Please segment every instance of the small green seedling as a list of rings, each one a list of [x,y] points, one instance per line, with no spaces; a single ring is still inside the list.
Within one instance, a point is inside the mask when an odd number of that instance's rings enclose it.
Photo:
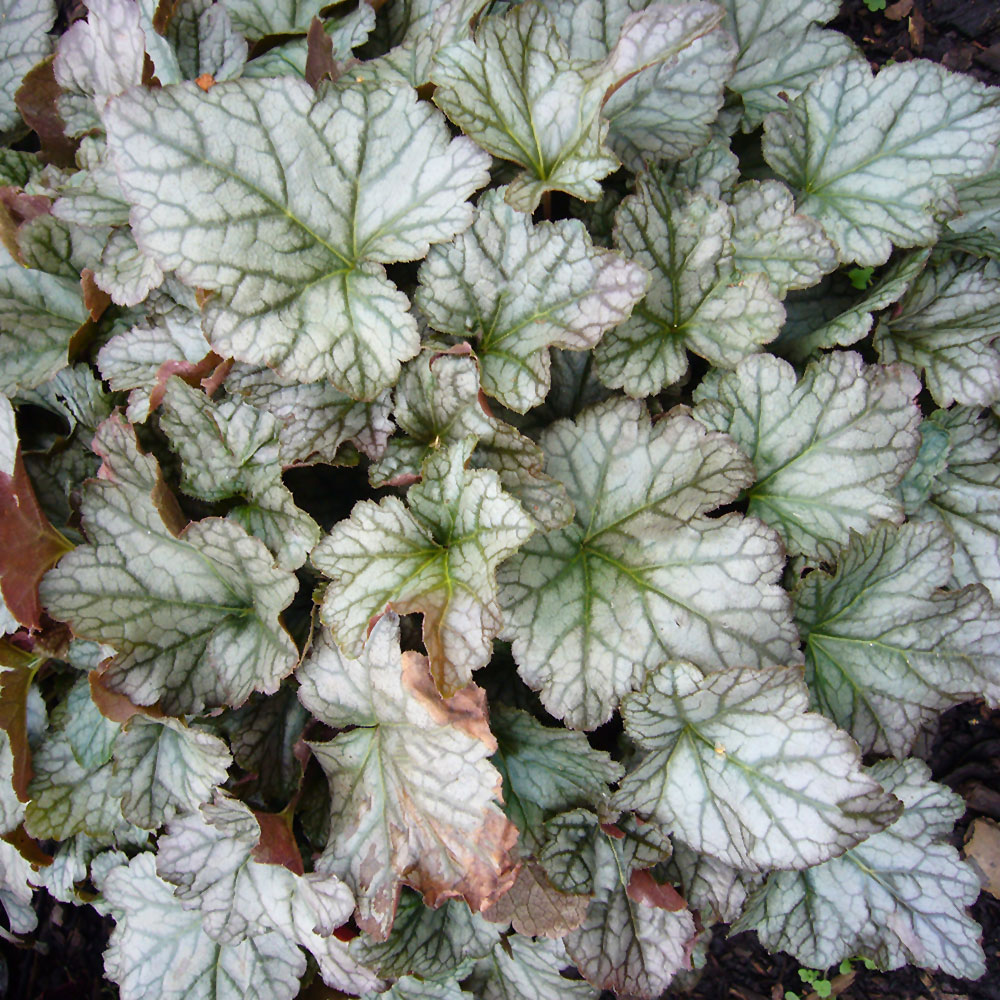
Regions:
[[[846,273],[854,288],[861,290],[865,289],[870,285],[874,270],[873,266],[853,268]]]
[[[866,7],[872,12],[876,12],[884,10],[886,7],[886,0],[864,0]]]

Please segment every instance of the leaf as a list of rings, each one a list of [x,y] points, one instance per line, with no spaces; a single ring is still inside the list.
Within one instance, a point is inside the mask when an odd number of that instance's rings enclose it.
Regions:
[[[641,684],[645,672],[670,655],[686,656],[705,663],[773,665],[793,657],[795,635],[785,597],[777,583],[783,557],[776,536],[760,522],[731,513],[710,520],[703,515],[734,498],[750,480],[749,465],[727,437],[708,434],[684,412],[674,412],[653,426],[640,403],[618,399],[587,409],[575,424],[559,421],[546,431],[541,442],[548,459],[546,471],[566,485],[577,517],[568,528],[531,539],[499,572],[500,596],[506,622],[501,637],[510,640],[521,678],[539,693],[548,711],[574,728],[592,729],[608,719],[623,694]]]
[[[817,219],[837,248],[841,261],[877,266],[888,259],[892,246],[922,246],[936,242],[939,231],[938,217],[952,209],[954,196],[950,183],[979,175],[990,166],[1000,134],[1000,109],[994,107],[987,88],[971,79],[926,62],[889,65],[874,78],[865,62],[854,60],[829,69],[786,107],[766,119],[762,151],[768,164],[798,192],[798,210]]]
[[[960,181],[955,184],[961,213],[948,221],[948,228],[956,234],[981,238],[991,249],[991,254],[996,258],[1000,245],[1000,225],[997,221],[997,211],[1000,206],[1000,195],[997,184],[1000,174],[1000,156],[996,156],[988,171],[973,179]]]
[[[469,1000],[471,995],[462,990],[460,986],[454,981],[442,982],[433,982],[421,980],[411,977],[405,977],[395,983],[390,989],[378,994],[366,994],[363,1000],[419,1000]]]
[[[20,115],[14,101],[14,95],[26,73],[50,51],[51,41],[47,34],[56,17],[56,4],[51,0],[1,0],[0,5],[0,132],[5,132],[20,124]]]
[[[836,251],[821,227],[810,217],[797,213],[791,192],[777,181],[751,181],[736,187],[733,198],[734,227],[733,232],[734,266],[744,273],[763,272],[768,276],[773,294],[783,299],[789,290],[806,288],[817,284],[823,275],[837,269]]]
[[[0,840],[0,905],[6,913],[8,928],[15,934],[28,934],[37,928],[38,920],[32,905],[33,891],[30,881],[35,874],[29,862],[23,858],[13,845]],[[10,940],[9,935],[5,933],[4,937]]]
[[[63,700],[57,703],[51,713],[50,721],[52,728],[60,730],[68,739],[74,760],[84,768],[96,768],[112,760],[114,745],[121,732],[121,725],[104,714],[99,704],[93,699],[91,685],[88,676],[78,676]]]
[[[401,433],[390,439],[380,460],[370,469],[369,478],[374,486],[411,481],[419,476],[425,459],[436,450],[474,436],[478,441],[469,461],[474,468],[490,468],[498,473],[503,490],[515,498],[542,528],[562,527],[573,514],[563,487],[543,473],[544,458],[539,447],[511,426],[493,417],[480,397],[478,366],[474,358],[456,353],[422,354],[405,367],[395,390],[393,417]]]
[[[1000,401],[1000,352],[993,343],[1000,335],[1000,263],[958,257],[935,261],[917,277],[891,314],[878,324],[873,343],[883,363],[902,361],[923,371],[927,387],[938,406],[949,407],[956,401],[963,405],[982,406]]]
[[[0,253],[0,384],[0,392],[10,397],[25,389],[32,389],[45,382],[68,364],[67,352],[74,335],[89,318],[80,296],[79,283],[62,277],[24,268],[4,253]]]
[[[155,461],[139,452],[133,430],[115,416],[101,426],[94,445],[104,461],[99,478],[85,484],[82,505],[83,521],[91,544],[74,549],[42,582],[42,600],[52,615],[69,623],[77,635],[109,643],[119,651],[106,674],[107,685],[143,705],[159,701],[165,713],[198,713],[209,705],[242,704],[254,689],[273,692],[298,661],[295,648],[277,618],[298,587],[292,574],[277,569],[263,545],[229,520],[207,519],[181,529],[174,517]]]
[[[223,356],[274,368],[281,377],[307,382],[325,378],[354,398],[371,399],[398,377],[399,362],[415,355],[419,343],[415,320],[407,314],[408,300],[385,277],[383,263],[423,258],[431,243],[447,240],[469,224],[472,210],[465,200],[487,181],[488,158],[464,137],[450,139],[444,120],[408,88],[334,87],[318,98],[303,80],[283,77],[266,81],[242,80],[217,84],[206,93],[194,84],[131,92],[115,101],[105,115],[108,143],[123,188],[134,207],[131,218],[139,246],[166,271],[173,271],[186,283],[217,292],[204,307],[204,328],[214,348]],[[309,184],[300,183],[299,172],[305,162],[311,163]]]
[[[159,877],[176,886],[174,894],[186,910],[198,912],[204,933],[222,945],[231,947],[273,932],[308,949],[316,959],[327,984],[356,994],[379,987],[377,978],[350,958],[345,944],[333,936],[334,930],[349,919],[354,903],[348,888],[331,875],[296,873],[279,864],[256,861],[266,833],[246,805],[217,794],[215,801],[171,822],[167,835],[159,838],[156,866]]]
[[[510,854],[517,832],[499,809],[501,778],[486,758],[497,749],[486,722],[483,692],[471,686],[444,702],[433,686],[426,659],[415,653],[399,654],[398,616],[387,613],[375,625],[359,659],[347,659],[324,631],[298,671],[301,702],[325,723],[358,726],[326,743],[308,744],[329,778],[331,799],[330,838],[318,867],[338,875],[352,887],[358,900],[357,924],[378,941],[387,939],[403,882],[419,890],[432,907],[448,898],[463,897],[478,912],[511,885],[515,863]],[[447,795],[441,796],[442,782],[447,782]]]
[[[499,748],[492,761],[503,777],[505,811],[521,832],[520,849],[536,852],[543,839],[541,826],[552,814],[580,807],[588,807],[602,811],[609,798],[608,786],[618,781],[624,770],[604,752],[592,749],[583,734],[544,726],[527,713],[501,705],[491,710],[491,727]]]
[[[636,194],[625,199],[615,216],[614,242],[619,249],[652,272],[650,291],[625,323],[604,337],[594,354],[600,380],[635,397],[654,394],[679,380],[688,368],[686,348],[716,364],[731,367],[777,335],[785,315],[763,274],[739,275],[733,260],[733,214],[727,206],[704,194],[685,195],[674,190],[664,175],[652,171],[638,175]]]
[[[5,731],[0,731],[0,836],[8,834],[21,825],[24,819],[25,807],[14,788],[15,772],[15,761],[10,739]]]
[[[322,0],[226,0],[226,8],[236,29],[251,38],[260,38],[264,36],[306,32],[313,18],[318,16],[323,7],[329,5]]]
[[[804,868],[838,855],[887,826],[898,814],[898,803],[861,772],[857,746],[824,717],[808,712],[808,692],[796,668],[760,669],[743,668],[705,673],[689,664],[674,661],[649,674],[644,689],[624,700],[622,712],[628,734],[647,753],[621,783],[612,807],[633,809],[660,822],[694,850],[712,855],[734,867],[752,871],[780,868]]]
[[[488,470],[468,471],[464,468],[471,450],[471,440],[430,455],[423,467],[423,480],[407,492],[408,507],[395,497],[357,503],[349,520],[340,521],[312,552],[312,564],[330,578],[320,615],[349,655],[359,655],[370,619],[390,604],[399,614],[423,613],[423,636],[435,682],[448,695],[469,683],[472,671],[486,664],[501,623],[495,580],[496,567],[534,532],[534,525],[518,504],[501,490],[497,474]]]
[[[449,245],[433,249],[418,274],[419,286],[415,299],[432,328],[446,334],[474,339],[484,392],[520,413],[540,404],[549,388],[549,347],[583,351],[594,346],[603,333],[625,320],[649,283],[644,268],[616,253],[595,247],[581,222],[573,220],[533,225],[529,217],[504,203],[504,188],[482,195],[472,228]]]
[[[604,143],[607,129],[599,117],[607,93],[639,71],[671,57],[686,43],[717,24],[718,14],[708,3],[680,13],[662,4],[626,17],[607,57],[587,64],[574,60],[558,34],[551,14],[539,4],[531,2],[517,5],[504,17],[482,19],[474,40],[457,40],[438,52],[430,79],[436,86],[434,100],[455,124],[485,149],[524,168],[505,193],[510,206],[531,213],[546,191],[559,190],[590,202],[600,197],[599,181],[617,168],[618,161]]]
[[[228,516],[268,544],[281,568],[293,570],[302,565],[320,537],[319,525],[296,506],[290,491],[282,484],[279,460],[279,420],[271,414],[234,399],[224,399],[216,405],[207,395],[174,376],[166,380],[160,425],[184,465],[180,488],[190,495],[211,501],[242,494],[249,504],[234,508]]]
[[[104,959],[106,977],[118,984],[122,1000],[290,1000],[297,995],[306,964],[304,956],[288,938],[272,931],[231,945],[219,944],[205,933],[200,914],[185,910],[169,885],[156,876],[153,853],[145,852],[107,872],[99,882],[106,904],[116,921]]]
[[[123,796],[122,811],[127,820],[144,829],[156,829],[179,813],[191,812],[211,799],[213,788],[225,781],[232,758],[222,741],[201,729],[189,727],[172,718],[152,719],[137,713],[130,721],[115,744],[114,771],[122,780]]]
[[[563,893],[552,885],[543,868],[536,861],[530,860],[522,865],[511,888],[483,913],[487,920],[506,926],[512,924],[516,933],[531,937],[561,938],[582,924],[590,904],[589,896]]]
[[[145,35],[140,25],[139,5],[128,0],[87,0],[88,18],[73,23],[60,38],[53,66],[55,78],[62,92],[57,101],[58,111],[68,135],[77,136],[99,126],[101,113],[111,98],[142,83],[145,54]]]
[[[663,993],[677,972],[690,966],[689,949],[695,935],[693,916],[686,909],[676,912],[649,905],[635,898],[630,891],[634,858],[626,853],[631,840],[621,833],[602,829],[595,834],[595,895],[582,926],[563,938],[567,952],[587,981],[600,989],[609,989],[620,995],[639,998],[654,998]]]
[[[723,102],[723,85],[731,73],[736,49],[729,35],[718,29],[722,16],[720,8],[712,11],[702,3],[672,4],[664,22],[673,39],[673,54],[658,65],[646,68],[620,85],[607,100],[602,115],[610,124],[607,143],[631,170],[639,170],[644,162],[684,159],[709,139],[709,128]],[[546,0],[546,6],[552,12],[558,33],[567,44],[571,58],[590,62],[607,58],[628,14],[650,8],[650,0],[629,0],[620,4],[606,4],[599,0]]]
[[[152,17],[147,24],[146,10],[141,16],[148,52],[155,66],[157,79],[165,85],[207,74],[218,82],[242,76],[247,56],[247,42],[234,26],[228,9],[238,4],[218,4],[210,0],[186,0],[179,4],[174,4],[165,27],[159,22],[160,10],[150,3]]]
[[[938,410],[924,423],[945,432],[948,439],[947,467],[933,478],[926,504],[908,513],[913,519],[924,521],[941,521],[946,525],[954,542],[954,575],[959,584],[982,583],[990,590],[995,602],[1000,602],[1000,498],[1000,419],[989,413],[980,415],[978,408],[954,407],[950,411]]]
[[[867,531],[881,520],[902,521],[902,509],[895,490],[919,448],[919,412],[913,400],[920,388],[915,375],[905,366],[864,366],[860,355],[841,352],[825,355],[808,366],[798,382],[790,364],[765,354],[749,358],[733,372],[705,379],[695,392],[695,416],[713,430],[729,432],[754,462],[758,480],[748,491],[749,511],[780,531],[790,553],[833,560],[852,530]]]
[[[42,607],[39,597],[39,585],[44,575],[73,546],[50,523],[40,508],[22,459],[16,436],[12,442],[8,439],[7,446],[8,458],[10,443],[14,445],[15,453],[11,473],[0,468],[0,591],[4,605],[16,622],[30,629],[39,629],[42,625]],[[3,398],[12,419],[9,401]]]
[[[385,977],[417,976],[425,980],[442,980],[465,969],[467,963],[487,954],[500,937],[500,931],[480,915],[472,912],[464,901],[449,900],[433,910],[425,906],[419,894],[403,890],[391,931],[384,941],[373,940],[367,935],[360,935],[351,943],[351,953],[363,964]]]
[[[798,297],[794,295],[786,301],[786,324],[774,346],[774,351],[794,362],[802,362],[822,348],[851,345],[864,338],[872,329],[875,313],[898,301],[925,267],[931,250],[920,250],[902,256],[882,273],[880,279],[860,298],[855,291],[846,292],[843,285],[838,286],[828,281]]]
[[[680,886],[684,898],[691,909],[699,912],[702,923],[718,922],[733,923],[742,914],[748,893],[748,887],[761,879],[730,866],[709,854],[698,853],[679,840],[674,845],[672,857],[664,864],[669,880]]]
[[[226,389],[258,408],[272,413],[279,421],[279,458],[283,467],[299,463],[320,462],[344,465],[344,445],[352,444],[370,458],[376,461],[382,454],[393,428],[389,416],[391,407],[388,389],[369,402],[358,402],[323,381],[305,384],[283,379],[267,368],[256,368],[236,363],[226,379]]]
[[[31,654],[3,638],[0,642],[0,727],[8,736],[12,759],[13,789],[21,802],[28,802],[28,784],[32,776],[31,753],[29,745],[29,727],[30,695],[34,678],[38,670],[47,660],[42,653]]]
[[[885,971],[909,964],[940,970],[961,978],[977,979],[985,970],[979,928],[966,911],[981,890],[977,875],[944,840],[965,807],[960,797],[930,780],[929,768],[917,759],[882,762],[869,769],[871,776],[903,801],[905,807],[897,822],[839,858],[803,872],[775,872],[755,895],[733,931],[755,928],[767,949],[790,951],[802,965],[824,969],[851,955],[870,959]]]
[[[951,543],[947,528],[941,523],[883,526],[867,537],[855,536],[839,559],[835,575],[816,570],[804,578],[793,593],[797,621],[806,646],[806,677],[818,707],[859,742],[863,752],[890,753],[902,759],[945,708],[986,695],[991,701],[1000,700],[1000,671],[994,667],[1000,647],[1000,619],[985,588],[975,585],[951,592],[941,591],[951,577]]]
[[[157,264],[139,248],[130,229],[115,229],[104,249],[99,266],[94,270],[94,279],[99,288],[106,292],[117,305],[134,306],[144,301],[151,291],[162,283],[164,274]]]
[[[481,1000],[518,1000],[529,996],[538,1000],[595,1000],[599,992],[579,980],[571,980],[560,975],[560,968],[571,963],[561,942],[543,939],[534,941],[519,935],[513,935],[506,939],[506,948],[501,944],[496,945],[488,956],[477,963],[471,978],[470,986]]]
[[[766,113],[786,108],[783,96],[796,97],[823,69],[862,59],[861,55],[843,34],[820,27],[839,13],[838,0],[814,0],[780,3],[769,0],[722,0],[727,12],[723,27],[737,40],[739,48],[735,75],[725,85],[742,97],[745,128],[751,129],[759,125]]]

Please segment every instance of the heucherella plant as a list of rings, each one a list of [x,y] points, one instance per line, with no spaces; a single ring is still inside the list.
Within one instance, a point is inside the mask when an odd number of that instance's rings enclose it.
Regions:
[[[398,1000],[656,998],[691,980],[712,934],[728,923],[817,970],[857,957],[886,970],[909,964],[971,978],[984,974],[974,875],[948,840],[963,803],[924,764],[940,713],[969,699],[1000,705],[1000,91],[919,60],[873,72],[848,40],[827,27],[837,0],[355,0],[87,0],[82,18],[57,28],[54,2],[0,0],[0,816],[0,896],[8,933],[31,939],[36,890],[114,918],[104,969],[124,1000],[291,1000],[318,978],[339,995]]]

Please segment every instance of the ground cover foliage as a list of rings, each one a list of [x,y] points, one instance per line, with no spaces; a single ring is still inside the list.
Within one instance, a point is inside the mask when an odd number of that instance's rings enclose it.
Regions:
[[[86,17],[57,32],[55,4],[0,0],[1,101],[0,200],[0,583],[6,636],[0,644],[0,895],[12,939],[35,929],[34,891],[113,918],[104,972],[124,998],[290,998],[321,983],[330,995],[398,998],[654,996],[682,990],[702,963],[716,923],[731,924],[816,970],[855,956],[976,979],[986,968],[969,912],[980,882],[946,838],[964,806],[920,760],[941,712],[971,698],[1000,703],[1000,250],[1000,92],[920,60],[872,72],[847,38],[826,28],[837,3],[415,0],[333,5],[303,0],[89,0]]]

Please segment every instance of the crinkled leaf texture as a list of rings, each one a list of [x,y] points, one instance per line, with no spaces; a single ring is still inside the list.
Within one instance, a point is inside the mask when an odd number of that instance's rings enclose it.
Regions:
[[[517,502],[503,492],[498,476],[490,470],[465,470],[473,442],[471,438],[430,455],[422,468],[422,481],[408,490],[406,507],[395,497],[357,503],[350,518],[337,524],[312,552],[312,563],[330,578],[320,615],[350,656],[359,654],[370,619],[390,605],[399,613],[423,612],[423,637],[436,683],[448,695],[469,683],[472,671],[486,664],[501,623],[495,580],[496,567],[531,535],[535,526]]]
[[[278,619],[298,589],[293,574],[277,568],[265,546],[232,521],[213,518],[182,526],[154,459],[139,452],[133,428],[113,416],[100,427],[94,446],[104,461],[98,479],[87,482],[82,503],[83,523],[91,544],[76,547],[42,580],[41,597],[51,616],[69,623],[76,634],[110,644],[119,651],[104,677],[107,684],[142,705],[158,702],[167,713],[197,713],[209,706],[242,704],[254,690],[273,692],[298,661],[297,650]]]
[[[648,281],[644,267],[616,253],[595,247],[583,224],[576,219],[533,225],[529,216],[504,203],[502,189],[482,195],[472,227],[448,246],[433,248],[420,271],[416,302],[432,328],[448,335],[471,338],[480,365],[483,391],[519,413],[540,404],[549,388],[550,347],[582,351],[593,347],[605,332],[624,321],[645,293]]]
[[[756,468],[756,482],[748,489],[749,511],[780,531],[790,552],[832,560],[853,531],[870,529],[883,519],[901,522],[903,514],[896,488],[919,449],[919,411],[913,399],[919,391],[919,381],[907,366],[864,366],[858,354],[833,352],[809,365],[800,380],[791,365],[767,354],[748,358],[732,373],[709,374],[695,392],[695,416],[713,429],[729,433],[743,449]]]
[[[654,819],[696,851],[707,853],[732,866],[754,872],[780,868],[805,868],[837,855],[884,828],[898,816],[899,804],[862,771],[857,745],[823,716],[808,712],[808,692],[796,668],[763,670],[746,668],[707,673],[683,662],[670,662],[650,674],[642,690],[628,697],[621,708],[627,731],[645,754],[623,781],[613,803]]]
[[[50,49],[51,41],[47,35],[56,17],[56,4],[51,0],[0,0],[0,132],[4,132],[19,124],[20,118],[13,97],[24,76]]]
[[[448,240],[469,224],[472,209],[465,200],[488,180],[488,157],[466,137],[450,138],[445,121],[407,86],[330,86],[318,95],[302,80],[284,76],[266,81],[240,80],[215,85],[207,93],[194,84],[131,92],[114,101],[104,117],[109,147],[123,188],[132,205],[131,222],[140,246],[162,267],[193,286],[216,292],[204,309],[205,331],[219,354],[274,368],[281,376],[307,382],[325,378],[356,399],[372,399],[397,379],[400,362],[416,354],[420,342],[407,298],[385,277],[384,263],[422,259],[431,243]]]
[[[955,211],[953,182],[978,176],[990,167],[1000,136],[1000,109],[984,84],[923,60],[884,67],[874,78],[865,61],[851,60],[826,71],[784,109],[766,117],[763,153],[769,165],[799,193],[799,210],[818,219],[836,246],[842,261],[876,265],[886,262],[893,246],[929,246],[939,236],[939,216]]]
[[[342,877],[356,893],[358,924],[376,939],[385,939],[392,926],[402,884],[417,888],[432,907],[451,897],[463,897],[475,911],[483,909],[510,886],[517,866],[511,852],[518,833],[499,808],[501,777],[487,759],[497,748],[486,721],[484,694],[472,685],[445,701],[435,689],[426,659],[415,652],[400,653],[398,616],[388,613],[378,620],[357,660],[346,657],[324,630],[298,671],[300,700],[321,720],[333,726],[356,726],[328,742],[308,744],[329,777],[331,804],[329,840],[318,867]]]
[[[985,588],[974,584],[957,591],[940,591],[951,580],[951,543],[946,526],[940,523],[882,526],[866,537],[853,535],[832,576],[819,569],[807,575],[793,593],[797,621],[806,649],[806,677],[819,708],[857,739],[864,751],[905,756],[942,711],[953,704],[983,696],[995,703],[1000,697],[1000,618]]]
[[[945,840],[952,826],[965,808],[961,797],[930,780],[929,768],[919,759],[898,761],[884,761],[870,768],[871,777],[904,802],[904,811],[893,825],[840,857],[802,872],[775,872],[751,899],[746,912],[734,929],[755,928],[768,949],[790,951],[803,965],[823,969],[853,955],[870,958],[882,969],[896,969],[908,963],[976,980],[985,973],[984,955],[979,942],[981,930],[965,909],[979,896],[979,877]]]
[[[174,894],[186,909],[200,914],[204,932],[222,945],[232,946],[272,932],[308,949],[317,961],[325,983],[353,993],[368,991],[380,985],[375,975],[352,959],[345,944],[332,935],[335,929],[349,920],[355,904],[349,889],[333,875],[315,873],[305,875],[268,860],[257,860],[258,853],[268,847],[259,821],[245,804],[220,795],[197,811],[174,820],[159,841],[156,864],[158,876],[177,887]]]
[[[118,985],[122,1000],[290,1000],[298,994],[299,981],[306,968],[305,956],[289,938],[272,931],[246,938],[237,944],[221,944],[206,933],[200,912],[188,910],[173,893],[173,887],[156,876],[154,855],[146,852],[105,872],[99,882],[104,905],[117,921],[104,957],[106,976]]]
[[[593,729],[608,719],[623,694],[640,686],[647,671],[668,656],[684,656],[710,667],[720,663],[774,665],[795,659],[795,635],[786,595],[777,583],[784,555],[775,534],[758,520],[731,513],[710,520],[705,514],[732,500],[752,479],[749,464],[727,436],[708,433],[686,413],[677,410],[653,424],[640,403],[618,399],[587,409],[576,423],[558,421],[541,437],[549,474],[563,482],[576,509],[575,521],[563,530],[533,537],[499,569],[500,597],[506,619],[502,635],[511,641],[522,679],[539,692],[548,711],[574,728]]]
[[[528,996],[542,1000],[594,1000],[599,994],[597,990],[583,982],[570,980],[560,975],[560,968],[571,963],[561,942],[543,939],[534,940],[515,933],[506,939],[506,947],[502,944],[496,945],[490,954],[477,963],[472,973],[471,984],[476,996],[486,1000],[519,1000]]]

